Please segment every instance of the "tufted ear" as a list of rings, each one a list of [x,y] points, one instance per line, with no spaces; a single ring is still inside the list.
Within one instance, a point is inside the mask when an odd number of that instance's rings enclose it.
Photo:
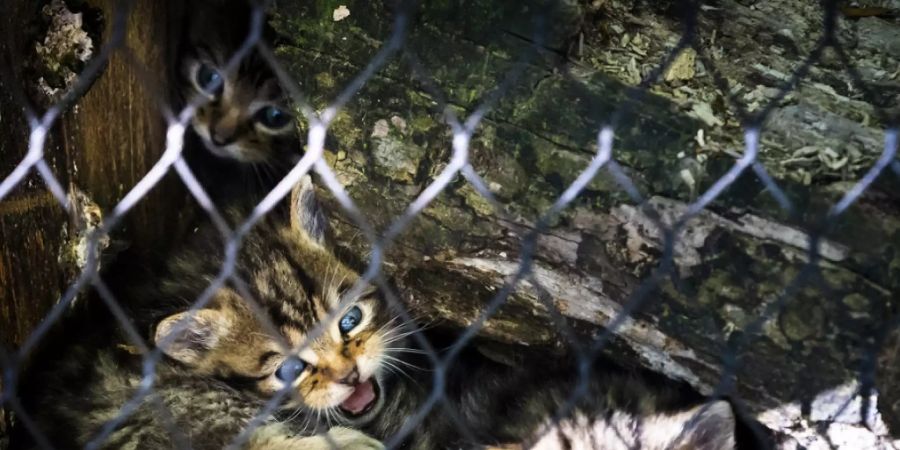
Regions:
[[[294,233],[301,236],[318,245],[324,246],[324,242],[327,225],[326,220],[315,195],[315,190],[310,175],[305,175],[292,189],[290,200],[290,217],[291,227]]]
[[[677,442],[676,449],[717,450],[732,450],[736,447],[735,432],[735,417],[730,404],[722,399],[714,402],[705,404],[674,416],[673,419],[683,421],[683,427]]]
[[[165,318],[157,325],[153,341],[167,356],[186,364],[196,364],[206,356],[230,330],[231,322],[222,311],[210,309],[199,309],[189,319],[189,312],[177,313]],[[188,323],[181,322],[186,318]]]

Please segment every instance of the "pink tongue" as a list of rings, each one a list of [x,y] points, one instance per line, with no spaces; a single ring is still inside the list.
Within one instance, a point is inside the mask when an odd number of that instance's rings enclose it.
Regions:
[[[374,389],[371,381],[367,381],[355,386],[355,389],[351,395],[345,401],[341,403],[340,407],[344,410],[353,414],[358,414],[367,408],[375,399]]]

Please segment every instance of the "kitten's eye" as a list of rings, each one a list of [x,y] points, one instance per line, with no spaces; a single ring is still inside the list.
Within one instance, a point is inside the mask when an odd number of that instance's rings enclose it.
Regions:
[[[349,332],[353,329],[360,323],[362,316],[362,312],[358,306],[355,306],[347,312],[340,320],[339,325],[339,330],[345,334]]]
[[[279,366],[275,373],[276,377],[280,380],[286,383],[289,383],[297,379],[306,367],[306,363],[299,359],[294,357],[289,357]]]
[[[201,64],[197,70],[195,78],[197,83],[205,93],[218,96],[222,93],[224,87],[221,74],[213,68],[205,64]]]
[[[290,123],[291,119],[291,115],[276,107],[270,106],[261,109],[256,113],[255,117],[257,121],[264,126],[271,129],[279,129],[284,127]]]

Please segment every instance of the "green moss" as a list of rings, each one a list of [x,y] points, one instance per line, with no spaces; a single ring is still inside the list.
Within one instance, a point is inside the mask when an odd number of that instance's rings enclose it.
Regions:
[[[333,77],[329,73],[325,72],[321,72],[315,75],[315,79],[318,87],[322,89],[333,89],[336,83]]]
[[[735,281],[731,272],[727,269],[714,272],[709,276],[703,280],[698,292],[697,301],[699,304],[706,305],[715,304],[724,301],[730,301],[742,303],[748,296],[746,291],[739,285]]]
[[[867,311],[870,307],[868,299],[864,296],[858,293],[852,293],[842,298],[842,303],[848,307],[852,310],[856,311],[863,312]]]
[[[466,184],[457,190],[457,194],[462,196],[465,204],[479,215],[483,217],[488,217],[494,214],[494,210],[491,204],[483,197],[469,184]]]
[[[474,167],[492,192],[500,199],[515,199],[526,189],[526,185],[533,181],[534,175],[530,175],[513,155],[493,149],[492,142],[485,140],[475,147],[471,159]],[[498,146],[504,145],[497,142]]]
[[[796,342],[801,342],[818,336],[824,327],[824,312],[820,307],[804,302],[792,302],[787,309],[781,316],[779,322],[784,335],[789,339]]]
[[[342,150],[346,151],[359,148],[365,140],[365,130],[360,127],[357,119],[351,111],[345,109],[339,112],[333,120],[329,128],[329,132],[335,139],[339,147],[331,150],[337,151]]]
[[[444,227],[453,230],[463,232],[471,232],[474,220],[472,214],[460,208],[454,206],[447,201],[448,196],[444,195],[436,201],[432,202],[424,213],[433,218]]]
[[[792,346],[782,331],[782,329],[778,324],[778,320],[767,320],[763,325],[763,334],[771,344],[786,352],[792,350]]]
[[[592,159],[590,156],[558,148],[548,143],[545,147],[537,149],[536,165],[543,177],[550,179],[556,184],[563,186],[570,186],[575,180],[589,165]],[[611,177],[605,176],[605,171],[598,172],[586,187],[587,190],[602,192],[614,192],[622,189]]]
[[[720,309],[720,313],[723,318],[728,321],[728,324],[734,329],[743,329],[747,327],[751,319],[745,310],[739,306],[725,303]]]
[[[424,157],[424,150],[417,146],[393,137],[388,136],[381,138],[374,138],[372,149],[373,162],[378,166],[377,171],[399,183],[411,184],[416,175],[419,162]]]

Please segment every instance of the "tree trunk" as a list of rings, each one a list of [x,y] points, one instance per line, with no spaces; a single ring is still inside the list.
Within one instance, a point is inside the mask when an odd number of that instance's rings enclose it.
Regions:
[[[27,154],[30,133],[23,104],[27,101],[39,116],[71,89],[90,58],[95,57],[112,38],[115,13],[125,4],[131,5],[123,43],[129,51],[117,50],[103,66],[100,74],[49,129],[43,159],[65,190],[71,193],[72,208],[66,212],[33,168],[0,203],[0,366],[5,366],[11,353],[27,339],[83,268],[87,234],[161,156],[165,143],[165,125],[158,102],[166,97],[165,74],[173,55],[167,55],[168,32],[174,2],[101,0],[82,2],[14,0],[5,3],[0,21],[0,179],[8,177]],[[168,181],[153,189],[118,226],[115,240],[126,242],[138,255],[160,251],[179,222],[183,196]],[[4,430],[10,415],[0,409],[0,448],[4,447]]]
[[[608,172],[602,171],[537,240],[530,273],[479,332],[485,336],[529,345],[564,342],[565,337],[546,306],[552,303],[575,329],[595,336],[632,304],[634,292],[643,292],[641,307],[612,330],[616,338],[611,353],[688,382],[703,393],[712,393],[721,383],[765,423],[808,444],[818,442],[813,429],[800,427],[802,405],[813,403],[806,419],[824,422],[836,406],[816,396],[847,385],[874,368],[877,333],[895,316],[899,269],[897,179],[886,173],[844,214],[818,245],[818,257],[810,263],[808,230],[816,229],[828,210],[874,162],[883,150],[885,118],[894,113],[900,85],[885,61],[897,57],[897,48],[876,43],[898,33],[896,24],[874,17],[840,19],[836,36],[878,97],[866,97],[831,49],[773,109],[763,128],[759,160],[787,195],[797,214],[786,213],[749,169],[701,213],[688,222],[677,237],[671,270],[666,270],[664,236],[651,217],[672,225],[689,210],[691,203],[729,170],[743,149],[743,130],[729,97],[752,112],[766,107],[823,35],[823,9],[814,1],[758,2],[751,8],[729,0],[700,12],[694,48],[681,52],[646,94],[633,95],[640,78],[661,65],[678,40],[684,23],[676,5],[647,6],[629,2],[564,3],[542,8],[474,1],[429,3],[418,12],[400,54],[366,84],[331,126],[325,155],[350,194],[376,228],[384,231],[449,163],[452,136],[440,113],[444,102],[461,117],[471,113],[523,58],[526,65],[479,126],[469,148],[469,161],[504,207],[500,214],[459,175],[410,225],[385,256],[385,267],[417,316],[469,327],[522,264],[522,240],[596,153],[597,132],[617,114],[613,155],[645,200],[637,206]],[[332,16],[340,2],[280,2],[275,26],[286,38],[277,51],[316,109],[325,107],[368,62],[391,32],[390,14],[379,6],[357,4],[342,21]],[[336,226],[340,244],[363,261],[371,247],[350,219],[342,219]],[[860,420],[858,404],[834,419],[835,429]],[[737,357],[734,379],[723,378],[725,360]],[[534,38],[534,18],[542,16],[547,32]],[[728,82],[728,94],[716,87],[713,72]],[[542,42],[542,53],[528,59],[533,42]]]

